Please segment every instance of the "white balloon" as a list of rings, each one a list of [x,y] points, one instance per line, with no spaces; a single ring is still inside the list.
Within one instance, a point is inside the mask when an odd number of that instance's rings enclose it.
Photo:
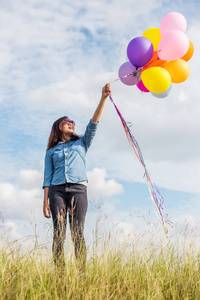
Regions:
[[[165,91],[161,93],[156,93],[150,92],[152,95],[158,98],[164,98],[168,96],[169,95],[172,88],[172,85],[170,85],[170,87]]]

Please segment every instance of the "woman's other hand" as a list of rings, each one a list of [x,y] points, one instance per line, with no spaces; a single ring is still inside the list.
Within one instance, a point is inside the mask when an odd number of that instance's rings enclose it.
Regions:
[[[51,217],[50,208],[49,204],[44,202],[43,207],[43,211],[44,215],[46,218],[50,218]]]

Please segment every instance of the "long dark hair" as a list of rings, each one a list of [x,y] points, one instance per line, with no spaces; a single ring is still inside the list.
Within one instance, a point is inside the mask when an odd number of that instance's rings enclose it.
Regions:
[[[60,141],[62,141],[62,133],[59,128],[60,123],[65,119],[69,117],[66,116],[64,116],[58,119],[53,123],[51,131],[49,137],[48,141],[47,150],[48,150],[56,145]],[[74,134],[70,137],[74,140],[78,140],[81,136],[77,135],[78,134]]]

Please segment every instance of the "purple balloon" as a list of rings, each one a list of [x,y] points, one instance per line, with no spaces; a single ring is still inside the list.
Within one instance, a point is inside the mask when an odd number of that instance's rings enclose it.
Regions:
[[[139,74],[137,70],[136,72],[136,67],[134,66],[129,62],[126,62],[120,66],[118,73],[120,79],[124,84],[129,85],[136,85],[134,84],[138,83],[139,79],[138,80]],[[124,78],[120,78],[132,73],[134,72],[135,73]]]
[[[147,64],[153,56],[154,50],[153,46],[150,40],[144,37],[136,37],[129,42],[127,49],[127,55],[130,62],[136,67],[141,67]]]

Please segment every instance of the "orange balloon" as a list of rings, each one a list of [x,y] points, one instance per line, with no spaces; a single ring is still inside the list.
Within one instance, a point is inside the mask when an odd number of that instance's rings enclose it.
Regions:
[[[194,47],[191,41],[189,41],[189,46],[188,50],[184,56],[180,58],[186,61],[189,61],[190,59],[193,55],[194,51]]]
[[[181,59],[176,59],[178,60],[170,61],[163,67],[163,68],[167,70],[170,74],[171,78],[171,82],[174,83],[179,83],[183,82],[189,77],[190,73],[190,69],[189,65],[185,60]]]
[[[150,67],[155,67],[155,66],[159,67],[157,66],[163,67],[163,65],[168,61],[164,60],[161,60],[158,56],[157,51],[155,51],[151,59],[143,68],[144,70]]]

